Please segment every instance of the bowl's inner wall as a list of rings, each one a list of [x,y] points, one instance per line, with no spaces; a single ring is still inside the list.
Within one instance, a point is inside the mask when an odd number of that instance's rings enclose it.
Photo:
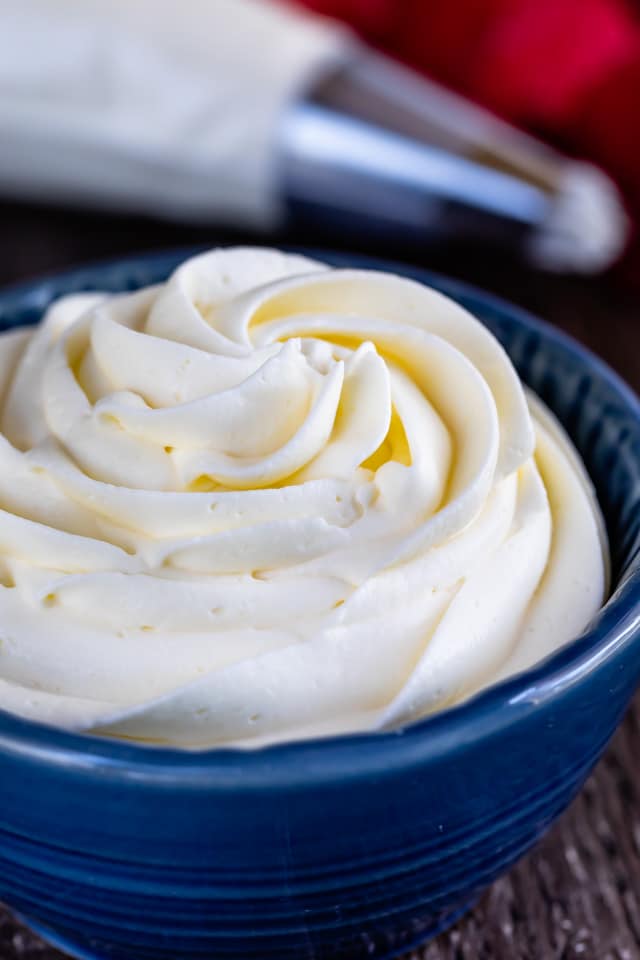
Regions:
[[[425,282],[454,298],[486,324],[504,345],[524,381],[541,397],[560,419],[577,445],[593,482],[605,517],[612,553],[612,584],[616,587],[640,567],[640,408],[636,399],[608,377],[605,368],[588,353],[554,330],[534,320],[516,308],[466,286],[409,266],[352,255],[320,253],[317,257],[338,266],[385,269]],[[0,329],[39,321],[45,308],[56,298],[67,293],[95,290],[122,292],[163,281],[175,267],[195,251],[185,250],[126,259],[116,263],[98,264],[0,293]]]

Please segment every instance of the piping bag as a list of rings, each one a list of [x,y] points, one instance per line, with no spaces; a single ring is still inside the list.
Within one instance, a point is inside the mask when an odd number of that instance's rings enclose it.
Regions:
[[[133,0],[0,0],[0,192],[8,197],[61,202],[267,231],[280,229],[292,215],[314,224],[341,223],[356,237],[375,225],[426,240],[446,236],[484,240],[518,249],[535,265],[555,271],[596,272],[609,266],[622,251],[629,228],[615,185],[596,167],[567,158],[469,102],[372,51],[340,25],[272,0],[183,0],[178,4]]]

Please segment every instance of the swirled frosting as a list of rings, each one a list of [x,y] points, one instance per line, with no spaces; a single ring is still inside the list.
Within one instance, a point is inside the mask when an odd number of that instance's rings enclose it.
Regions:
[[[0,707],[26,717],[78,730],[193,748],[229,743],[252,743],[395,726],[466,697],[494,680],[532,664],[580,632],[604,600],[607,562],[602,522],[588,478],[566,435],[535,398],[527,396],[507,356],[492,335],[464,309],[432,289],[397,276],[371,271],[330,269],[320,263],[263,249],[216,250],[186,261],[164,284],[127,295],[69,295],[53,304],[38,327],[0,336]]]

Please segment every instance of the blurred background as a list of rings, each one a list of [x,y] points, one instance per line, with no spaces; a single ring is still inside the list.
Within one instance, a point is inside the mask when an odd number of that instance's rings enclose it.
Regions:
[[[640,383],[640,0],[196,0],[0,0],[0,287],[85,262],[157,249],[242,243],[334,248],[407,261],[478,284],[530,309],[573,334],[616,368],[638,390]],[[640,878],[640,779],[637,772],[638,704],[605,760],[558,830],[455,930],[427,948],[429,960],[459,958],[640,958],[637,900]],[[0,908],[1,960],[57,958]]]
[[[340,248],[411,261],[490,288],[564,326],[608,359],[636,386],[640,381],[637,323],[640,292],[640,256],[636,224],[640,217],[640,4],[635,0],[189,0],[159,5],[151,0],[0,0],[0,284],[8,283],[84,261],[159,248],[234,242]]]

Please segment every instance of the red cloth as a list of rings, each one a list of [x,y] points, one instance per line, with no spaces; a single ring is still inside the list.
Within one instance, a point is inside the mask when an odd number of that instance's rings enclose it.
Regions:
[[[601,165],[620,184],[635,222],[640,224],[640,7],[633,8],[623,0],[297,0],[311,9],[345,20],[368,41],[496,111],[503,116],[578,155]]]

